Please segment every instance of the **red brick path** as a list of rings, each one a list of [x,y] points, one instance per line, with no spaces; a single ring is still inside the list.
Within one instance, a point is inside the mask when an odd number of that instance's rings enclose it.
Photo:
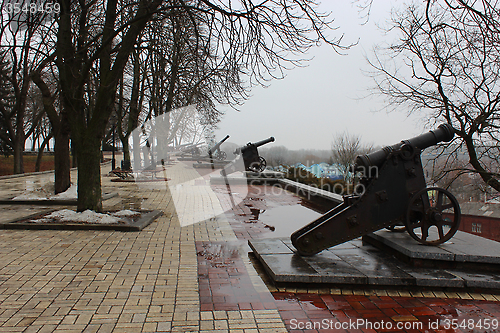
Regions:
[[[455,299],[395,297],[385,296],[365,296],[304,294],[282,293],[273,293],[280,313],[289,331],[294,332],[332,332],[323,328],[340,328],[339,332],[352,330],[342,330],[352,323],[358,323],[358,319],[364,319],[371,324],[372,330],[363,329],[364,332],[500,332],[500,302],[480,301]],[[359,321],[361,328],[370,328],[369,324]],[[484,329],[486,323],[490,324],[490,330]],[[319,329],[308,330],[304,328],[314,328],[314,324]],[[454,323],[458,329],[452,330]],[[438,329],[432,329],[435,325]],[[402,328],[398,330],[398,325]],[[483,330],[479,327],[483,325]]]

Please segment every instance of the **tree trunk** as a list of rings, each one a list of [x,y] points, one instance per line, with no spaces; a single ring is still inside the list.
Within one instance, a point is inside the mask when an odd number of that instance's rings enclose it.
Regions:
[[[78,139],[76,145],[76,149],[78,168],[78,194],[77,211],[81,212],[87,209],[91,209],[97,212],[102,212],[101,179],[100,165],[101,153],[100,147],[101,141],[97,138],[93,140],[87,140],[91,136],[86,134],[86,140]]]
[[[24,135],[21,128],[16,134],[16,138],[14,142],[13,152],[14,162],[14,174],[20,174],[24,173],[24,166],[23,159],[24,145],[25,141],[20,139],[18,134],[21,130],[20,134]]]
[[[52,137],[52,133],[50,133],[43,141],[41,145],[41,147],[39,147],[35,168],[35,172],[39,172],[41,167],[41,161],[43,156],[43,152],[47,144]]]
[[[70,164],[74,167],[77,166],[77,158],[74,145],[73,140],[70,139],[70,147],[72,163]]]
[[[65,191],[70,187],[71,183],[70,169],[71,169],[70,161],[69,138],[69,132],[61,130],[55,135],[54,156],[55,180],[55,194],[61,193]]]
[[[130,150],[128,140],[129,142],[129,137],[128,135],[124,137],[122,141],[123,153],[123,168],[126,170],[130,170],[131,163],[130,154]]]

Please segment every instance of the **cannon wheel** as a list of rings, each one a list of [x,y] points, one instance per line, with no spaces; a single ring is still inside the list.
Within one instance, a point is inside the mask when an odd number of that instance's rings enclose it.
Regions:
[[[226,159],[227,157],[227,156],[226,152],[222,151],[219,151],[216,157],[217,159],[222,161]]]
[[[266,168],[267,164],[266,160],[261,156],[259,156],[259,158],[260,162],[258,166],[258,170],[259,172],[263,172]]]
[[[436,187],[431,187],[420,190],[411,198],[408,206],[407,215],[405,222],[406,229],[411,237],[423,244],[428,245],[438,245],[450,240],[459,228],[461,214],[459,205],[455,197],[449,191]],[[420,234],[414,231],[420,229]]]
[[[251,163],[249,167],[250,170],[256,172],[260,172],[264,171],[267,165],[267,163],[265,159],[261,156],[259,156],[259,160],[260,161]]]

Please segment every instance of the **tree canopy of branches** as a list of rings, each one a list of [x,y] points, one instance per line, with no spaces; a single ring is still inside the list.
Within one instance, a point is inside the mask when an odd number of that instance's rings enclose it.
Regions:
[[[210,54],[216,63],[226,63],[236,67],[254,83],[259,83],[274,77],[281,77],[283,69],[300,61],[304,51],[321,42],[326,42],[337,50],[345,48],[341,43],[341,37],[333,39],[326,35],[331,22],[327,15],[319,12],[317,4],[311,0],[282,0],[258,1],[242,0],[237,4],[225,1],[137,0],[111,0],[103,2],[60,0],[61,10],[58,20],[56,59],[59,75],[63,106],[66,110],[77,155],[78,169],[78,210],[92,209],[98,211],[102,209],[100,182],[100,143],[104,136],[112,112],[118,84],[129,59],[142,33],[153,20],[171,16],[183,17],[182,25],[190,24],[195,38],[193,46],[206,45],[212,50]],[[242,80],[233,73],[228,72],[224,79]],[[147,47],[155,48],[154,42]],[[89,82],[92,75],[96,80]]]
[[[497,2],[482,0],[428,0],[421,3],[415,3],[393,14],[390,29],[399,33],[399,40],[385,47],[375,48],[375,57],[369,61],[374,70],[372,74],[376,83],[376,90],[386,96],[389,105],[395,109],[403,105],[410,113],[421,112],[427,118],[430,125],[444,121],[452,125],[458,138],[446,146],[444,152],[451,167],[446,170],[455,172],[459,153],[467,152],[469,163],[460,167],[457,174],[470,173],[478,174],[484,182],[496,190],[500,191],[499,171],[500,135],[500,63],[498,59],[500,55],[500,8]]]

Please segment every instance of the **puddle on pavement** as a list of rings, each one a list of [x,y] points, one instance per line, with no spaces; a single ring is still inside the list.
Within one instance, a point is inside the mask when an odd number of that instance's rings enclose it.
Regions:
[[[312,222],[335,206],[333,202],[331,204],[325,203],[317,203],[298,196],[292,193],[285,191],[277,191],[276,187],[266,186],[249,186],[247,196],[240,205],[233,210],[234,215],[228,216],[231,223],[241,224],[245,231],[236,225],[236,229],[240,228],[239,238],[287,238],[295,231]]]
[[[220,268],[232,266],[236,260],[239,260],[238,246],[233,245],[229,244],[222,244],[207,244],[203,245],[201,250],[197,252],[197,255],[204,258],[212,267]]]
[[[322,214],[311,209],[301,204],[290,205],[274,207],[264,210],[255,209],[251,208],[253,221],[254,222],[260,221],[269,232],[262,233],[263,237],[268,238],[289,237],[292,233],[313,221],[322,215]]]
[[[301,299],[297,294],[288,293],[290,294],[280,294],[274,295],[275,301],[278,305],[278,307],[285,307],[279,304],[280,303],[296,304],[306,311],[323,310],[327,310],[328,308],[326,304],[318,297],[315,297],[315,299]],[[309,295],[304,295],[307,297]]]

